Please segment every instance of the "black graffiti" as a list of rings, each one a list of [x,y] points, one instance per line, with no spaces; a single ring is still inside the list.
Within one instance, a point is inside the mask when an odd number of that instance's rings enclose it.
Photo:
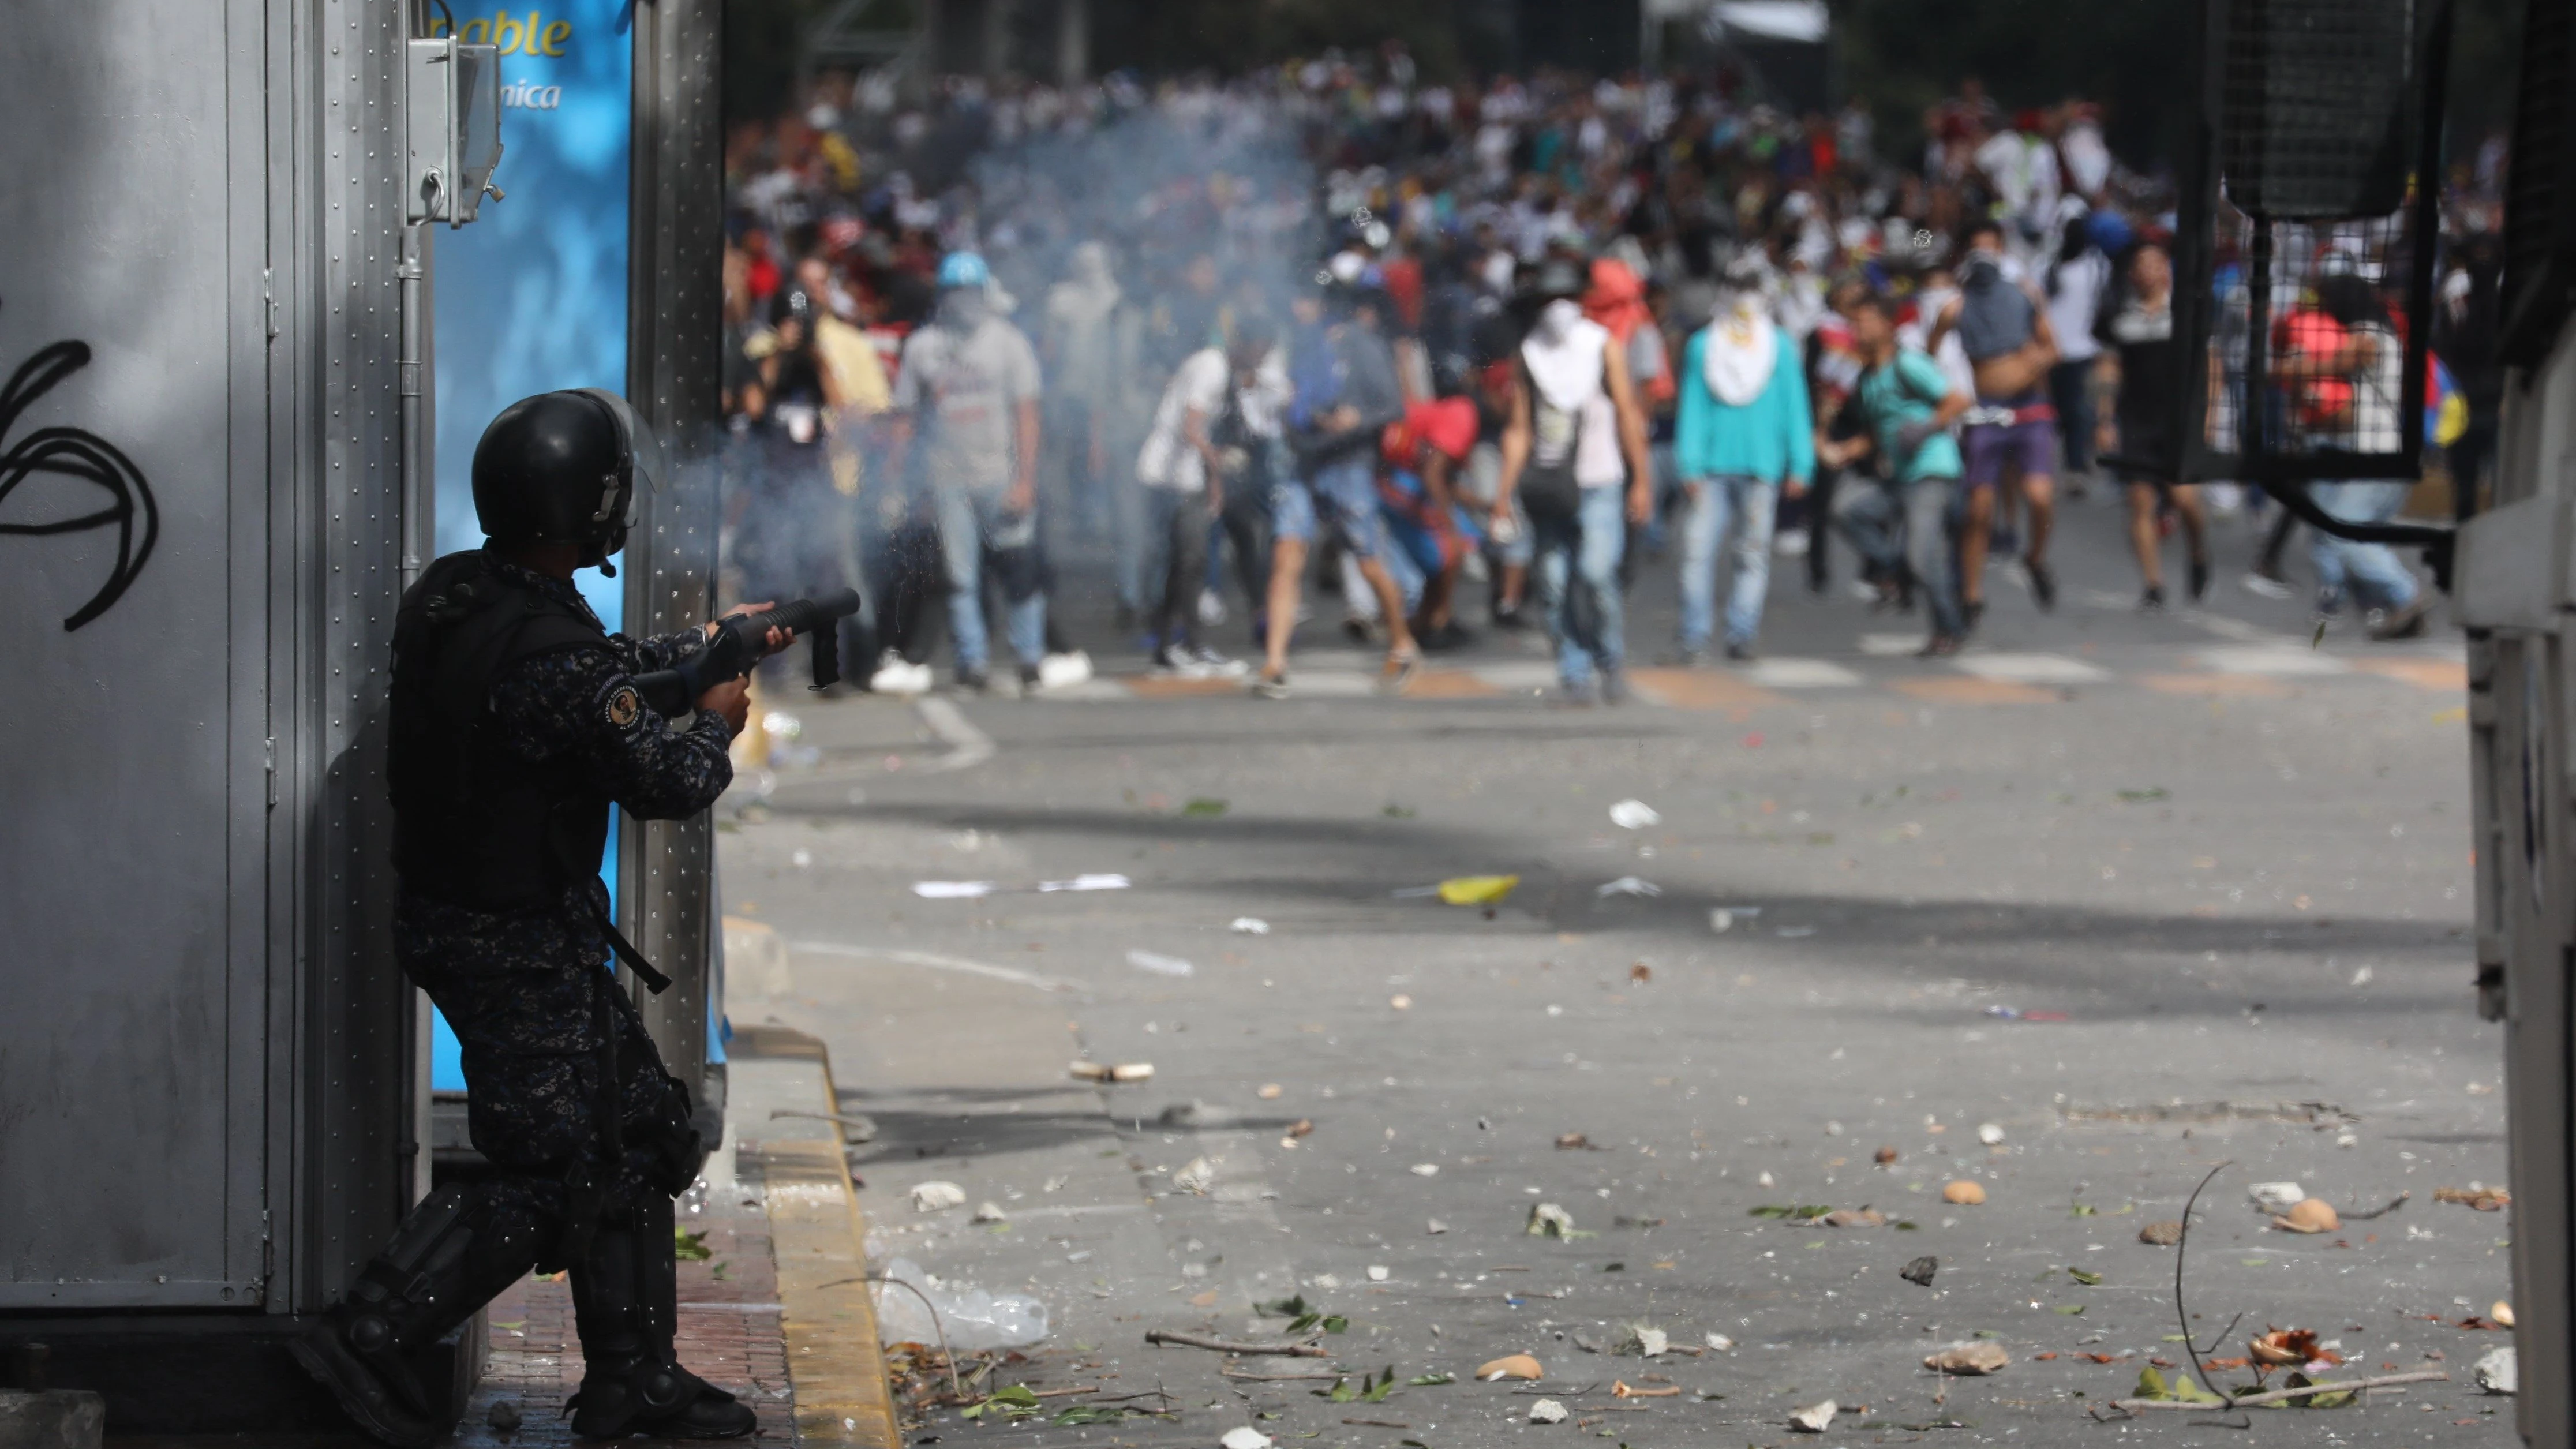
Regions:
[[[140,573],[158,540],[158,509],[147,481],[133,462],[118,448],[85,429],[55,426],[35,430],[0,452],[0,507],[21,484],[40,475],[69,478],[92,484],[108,497],[104,506],[76,517],[30,523],[0,521],[0,535],[49,536],[113,527],[117,533],[117,557],[109,576],[87,603],[63,621],[65,631],[78,630],[113,606]],[[0,393],[0,440],[7,439],[21,412],[69,375],[88,365],[92,354],[86,342],[64,340],[44,347],[19,366]]]

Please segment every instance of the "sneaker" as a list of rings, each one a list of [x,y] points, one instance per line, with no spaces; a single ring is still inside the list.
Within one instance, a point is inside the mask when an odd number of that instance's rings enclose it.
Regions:
[[[2053,571],[2043,562],[2032,560],[2026,563],[2031,589],[2036,603],[2043,612],[2053,611],[2057,597],[2057,589]]]
[[[2418,637],[2425,633],[2432,602],[2428,591],[2420,591],[2412,602],[2388,615],[2371,629],[2369,636],[2374,641],[2385,642]]]
[[[2250,571],[2241,578],[2241,584],[2247,591],[2268,599],[2285,600],[2292,598],[2292,592],[2287,583],[2276,577],[2257,570]]]
[[[1290,685],[1288,676],[1284,670],[1274,673],[1264,668],[1253,680],[1250,686],[1251,693],[1266,699],[1283,700],[1290,697]]]
[[[1354,643],[1364,645],[1371,643],[1377,637],[1378,629],[1376,622],[1353,615],[1346,615],[1342,624],[1343,633]]]
[[[1801,528],[1779,530],[1775,535],[1772,552],[1775,557],[1785,559],[1804,558],[1810,550],[1811,540],[1808,530]]]
[[[1211,672],[1201,663],[1192,649],[1184,646],[1164,646],[1154,651],[1151,662],[1157,673],[1180,679],[1194,680],[1212,677]]]
[[[1474,635],[1453,619],[1440,627],[1417,635],[1417,644],[1426,652],[1445,652],[1465,648],[1473,642]]]
[[[1094,677],[1094,666],[1086,651],[1076,649],[1045,655],[1036,667],[1035,675],[1040,687],[1053,689],[1073,686],[1088,682]]]
[[[2211,570],[2206,560],[2192,560],[2188,567],[2188,596],[2195,605],[2204,599],[2211,577]]]
[[[982,694],[989,690],[990,684],[988,672],[981,666],[961,666],[955,671],[955,686],[961,692]]]
[[[1730,662],[1739,663],[1752,662],[1758,657],[1756,647],[1751,641],[1737,640],[1729,640],[1725,647],[1725,656]]]
[[[1192,646],[1189,652],[1193,659],[1214,677],[1239,678],[1250,671],[1248,662],[1227,656],[1213,648],[1202,644]]]
[[[1017,671],[1021,696],[1026,697],[1034,694],[1042,687],[1042,669],[1039,665],[1021,664]]]
[[[1623,671],[1612,670],[1603,672],[1600,678],[1599,691],[1600,701],[1606,705],[1620,705],[1628,703],[1632,696]]]
[[[928,693],[935,684],[933,672],[928,664],[909,661],[894,650],[886,650],[868,682],[869,689],[879,694],[912,695]]]
[[[2144,588],[2139,607],[2142,612],[2162,612],[2166,606],[2164,591],[2160,585],[2149,585]]]
[[[1668,667],[1685,668],[1706,668],[1714,663],[1714,655],[1705,645],[1684,645],[1665,654],[1660,662]]]
[[[1509,632],[1520,632],[1533,626],[1525,604],[1507,609],[1497,608],[1492,612],[1491,623],[1494,628]]]
[[[1419,673],[1421,662],[1420,650],[1416,648],[1399,653],[1390,653],[1383,664],[1380,679],[1380,688],[1389,693],[1401,693]]]
[[[1592,681],[1562,681],[1552,700],[1557,706],[1568,708],[1590,708],[1601,702],[1598,689]]]
[[[1957,636],[1936,633],[1930,637],[1923,649],[1918,651],[1918,658],[1943,658],[1957,655],[1963,646],[1963,640]]]
[[[1963,625],[1963,637],[1974,634],[1980,625],[1986,608],[1986,602],[1981,599],[1962,603]]]
[[[1201,625],[1212,628],[1223,624],[1228,617],[1228,609],[1222,596],[1214,589],[1203,589],[1196,600],[1196,614]]]

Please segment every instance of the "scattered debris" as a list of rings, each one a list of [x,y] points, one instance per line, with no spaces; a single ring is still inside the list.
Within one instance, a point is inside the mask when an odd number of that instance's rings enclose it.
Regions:
[[[2411,1198],[2411,1191],[2402,1191],[2383,1206],[2369,1211],[2344,1211],[2341,1216],[2347,1221],[2365,1221],[2380,1218],[2398,1209]],[[2348,1145],[2338,1139],[2338,1146]]]
[[[1827,1399],[1816,1404],[1794,1411],[1789,1418],[1789,1427],[1798,1431],[1810,1433],[1823,1433],[1839,1412],[1839,1407],[1835,1400]]]
[[[1521,880],[1518,875],[1488,875],[1452,878],[1441,881],[1435,889],[1438,898],[1447,904],[1455,906],[1501,904]]]
[[[1440,1170],[1437,1163],[1418,1163],[1412,1165],[1408,1170],[1414,1175],[1422,1177],[1432,1177],[1438,1175]]]
[[[487,1410],[487,1424],[497,1432],[508,1433],[516,1431],[523,1422],[521,1411],[515,1400],[496,1399]]]
[[[1144,1335],[1148,1345],[1191,1347],[1226,1354],[1245,1356],[1330,1357],[1330,1351],[1318,1343],[1304,1342],[1261,1343],[1241,1342],[1162,1330],[1150,1330]]]
[[[2312,1382],[2295,1373],[2288,1388],[2222,1398],[2193,1382],[2186,1373],[2168,1380],[2153,1367],[2142,1368],[2136,1397],[2112,1401],[2110,1408],[2132,1412],[2143,1410],[2195,1411],[2215,1407],[2232,1409],[2285,1404],[2311,1408],[2335,1408],[2349,1405],[2361,1391],[2405,1384],[2448,1381],[2449,1373],[2437,1370],[2395,1374],[2366,1379],[2337,1382]]]
[[[1174,977],[1188,977],[1194,973],[1194,965],[1187,960],[1131,948],[1126,954],[1127,963],[1138,969],[1156,974]]]
[[[911,888],[917,897],[927,899],[966,899],[979,898],[993,893],[998,888],[994,881],[916,881]]]
[[[1271,1083],[1260,1086],[1256,1091],[1256,1096],[1263,1100],[1275,1100],[1283,1096],[1284,1090],[1281,1084]]]
[[[1998,1372],[2010,1363],[2010,1355],[1999,1343],[1991,1340],[1971,1340],[1947,1345],[1923,1359],[1925,1368],[1941,1373],[1964,1376],[1982,1376]]]
[[[1945,1202],[1957,1205],[1980,1205],[1986,1201],[1986,1193],[1981,1185],[1973,1181],[1962,1179],[1948,1182],[1942,1190],[1942,1197]]]
[[[1409,1010],[1413,1004],[1413,1000],[1408,994],[1398,993],[1390,998],[1389,1005],[1393,1010],[1402,1011]]]
[[[1571,1132],[1558,1135],[1553,1143],[1558,1150],[1607,1150],[1598,1147],[1590,1141],[1584,1132]]]
[[[1614,1380],[1612,1391],[1614,1397],[1623,1399],[1632,1398],[1647,1398],[1678,1397],[1682,1391],[1678,1384],[1655,1388],[1632,1387],[1623,1380]]]
[[[910,1189],[910,1199],[917,1212],[927,1213],[951,1209],[964,1205],[965,1192],[957,1183],[935,1180],[917,1184]]]
[[[2276,1229],[2306,1234],[2316,1234],[2338,1230],[2343,1225],[2334,1207],[2322,1199],[2310,1197],[2303,1199],[2291,1207],[2287,1213],[2274,1216],[2270,1224]]]
[[[1653,977],[1653,970],[1648,962],[1641,960],[1632,964],[1628,978],[1631,984],[1642,985],[1651,984]]]
[[[2160,1220],[2144,1224],[2138,1234],[2138,1241],[2153,1246],[2168,1247],[2176,1245],[2182,1239],[2183,1227],[2181,1222],[2173,1220]]]
[[[1048,1310],[1037,1298],[1021,1293],[993,1293],[980,1287],[938,1279],[907,1258],[896,1258],[886,1264],[873,1288],[881,1343],[945,1343],[950,1353],[1008,1350],[1038,1343],[1049,1335]]]
[[[1069,1066],[1069,1074],[1075,1079],[1099,1083],[1122,1084],[1140,1083],[1152,1079],[1155,1068],[1149,1063],[1102,1064],[1077,1060]]]
[[[1732,1338],[1721,1333],[1709,1332],[1703,1336],[1708,1348],[1721,1352],[1731,1352],[1736,1345]]]
[[[1228,1430],[1220,1439],[1221,1449],[1271,1449],[1273,1439],[1248,1425]]]
[[[1391,1271],[1388,1267],[1381,1265],[1370,1265],[1365,1269],[1367,1278],[1372,1282],[1384,1282],[1388,1281]]]
[[[2508,1345],[2489,1350],[2472,1367],[2472,1379],[2482,1391],[2494,1395],[2514,1395],[2518,1393],[2518,1360],[2515,1347]]]
[[[1658,1357],[1669,1351],[1669,1338],[1665,1330],[1641,1325],[1630,1325],[1617,1345],[1616,1352],[1651,1358]]]
[[[1439,1235],[1446,1234],[1449,1230],[1448,1225],[1443,1221],[1435,1218],[1427,1220],[1426,1227],[1426,1235]]]
[[[1525,1230],[1527,1234],[1561,1239],[1569,1237],[1575,1231],[1573,1219],[1562,1206],[1554,1203],[1542,1202],[1531,1207]]]
[[[1713,908],[1709,913],[1709,924],[1713,933],[1722,934],[1730,931],[1735,923],[1736,912],[1726,908]]]
[[[1178,1190],[1204,1197],[1214,1185],[1215,1167],[1206,1157],[1196,1157],[1171,1176],[1172,1185]]]
[[[1038,889],[1041,893],[1082,892],[1129,889],[1133,884],[1126,875],[1113,873],[1079,874],[1071,879],[1039,882]]]
[[[2253,1183],[2249,1189],[2249,1196],[2266,1213],[2277,1214],[2284,1213],[2309,1196],[2298,1182]]]
[[[1614,824],[1627,830],[1640,830],[1659,824],[1662,818],[1656,810],[1639,800],[1625,798],[1610,807],[1609,814]]]
[[[1757,1177],[1757,1185],[1766,1189],[1776,1186],[1775,1179],[1769,1171],[1765,1170]]]
[[[987,1201],[978,1205],[971,1217],[971,1221],[976,1224],[999,1224],[1007,1222],[1007,1214],[997,1203]]]
[[[1290,1139],[1302,1139],[1312,1134],[1316,1128],[1314,1122],[1308,1118],[1301,1118],[1287,1128],[1284,1135]]]
[[[2003,1144],[2006,1135],[2004,1128],[1998,1124],[1989,1122],[1980,1125],[1977,1129],[1977,1136],[1982,1145],[1993,1146]]]
[[[2506,1300],[2497,1300],[2491,1305],[2489,1317],[2492,1321],[2506,1328],[2515,1327],[2515,1316],[2511,1303]]]
[[[1894,1164],[1899,1158],[1900,1154],[1898,1149],[1892,1145],[1881,1145],[1873,1155],[1873,1162],[1882,1167]]]
[[[1937,1258],[1928,1255],[1915,1258],[1900,1269],[1899,1276],[1905,1280],[1927,1288],[1932,1285],[1939,1266]]]
[[[1474,1376],[1479,1381],[1491,1382],[1506,1379],[1537,1381],[1544,1377],[1543,1367],[1534,1356],[1523,1353],[1509,1355],[1486,1362],[1477,1369]]]
[[[1654,897],[1661,896],[1660,886],[1635,875],[1626,875],[1596,887],[1596,898],[1606,899],[1613,896]]]
[[[1552,1424],[1561,1423],[1569,1417],[1568,1411],[1560,1401],[1552,1398],[1540,1398],[1533,1402],[1528,1412],[1528,1421],[1537,1424]]]
[[[1265,935],[1269,933],[1270,927],[1267,921],[1261,918],[1249,916],[1238,916],[1231,922],[1230,929],[1233,933],[1252,935]]]
[[[1825,1226],[1838,1228],[1849,1227],[1876,1227],[1885,1226],[1888,1220],[1884,1214],[1871,1207],[1865,1206],[1857,1209],[1836,1209],[1825,1214],[1818,1221]]]
[[[1812,1222],[1829,1214],[1833,1210],[1823,1205],[1795,1204],[1783,1205],[1767,1204],[1748,1209],[1748,1215],[1759,1218],[1805,1223]]]
[[[2316,1331],[2305,1329],[2272,1329],[2248,1339],[2249,1354],[2253,1362],[2266,1368],[2290,1366],[2311,1369],[2341,1365],[2345,1361],[2337,1351],[2320,1346]]]
[[[2509,1191],[2472,1184],[2470,1188],[2465,1189],[2444,1187],[2435,1189],[2434,1198],[2437,1202],[2461,1204],[2479,1211],[2493,1212],[2510,1205],[2512,1200]]]
[[[1222,798],[1196,797],[1186,802],[1179,813],[1185,818],[1218,818],[1224,816],[1230,807],[1228,801]]]

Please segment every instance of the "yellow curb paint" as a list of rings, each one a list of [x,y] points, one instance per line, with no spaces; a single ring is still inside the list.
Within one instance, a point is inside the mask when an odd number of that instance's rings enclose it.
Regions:
[[[855,1449],[901,1449],[902,1440],[868,1283],[863,1218],[849,1179],[837,1125],[830,1139],[770,1141],[748,1151],[762,1178],[775,1260],[787,1366],[793,1388],[797,1442],[801,1445],[851,1446]],[[827,1062],[822,1062],[815,1110],[826,1114],[837,1110]]]

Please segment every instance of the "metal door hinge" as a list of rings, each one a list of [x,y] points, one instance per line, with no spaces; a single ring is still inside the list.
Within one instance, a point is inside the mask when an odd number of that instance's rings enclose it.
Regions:
[[[263,309],[267,339],[272,342],[280,335],[281,329],[278,304],[273,289],[273,269],[263,269],[262,284]]]
[[[266,806],[273,808],[278,804],[276,741],[271,737],[264,740],[264,757]]]

